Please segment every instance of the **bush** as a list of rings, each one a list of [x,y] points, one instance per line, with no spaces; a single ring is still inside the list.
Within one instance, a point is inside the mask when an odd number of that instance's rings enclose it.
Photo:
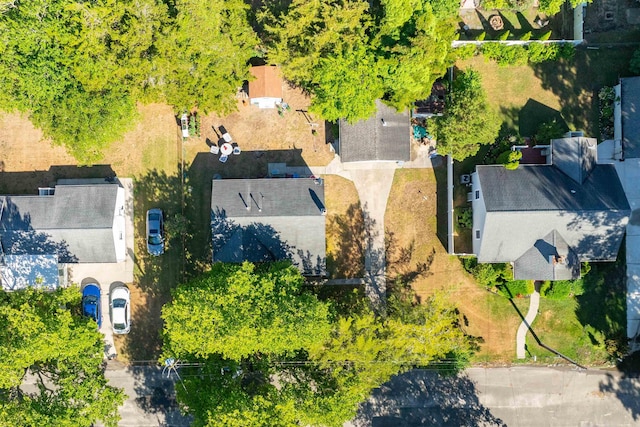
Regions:
[[[546,281],[541,285],[540,291],[541,296],[551,300],[559,300],[583,294],[584,292],[582,279],[575,280],[553,281],[554,282]]]
[[[534,42],[528,45],[528,58],[531,63],[540,63],[546,61],[553,60],[557,60],[559,56],[560,46],[557,44],[543,44]]]
[[[473,275],[478,284],[486,288],[491,289],[506,282],[513,277],[511,265],[508,263],[498,263],[494,264],[484,263],[478,264],[476,257],[463,257],[461,259],[464,269],[468,272]]]
[[[547,145],[553,139],[561,138],[565,132],[563,126],[555,119],[550,120],[550,121],[543,123],[539,126],[535,135],[534,140],[536,144]]]
[[[456,58],[462,60],[471,58],[477,54],[477,46],[473,44],[466,44],[456,48],[452,50]]]
[[[480,41],[484,41],[486,38],[486,32],[484,31],[482,32],[477,36],[476,40]]]
[[[526,47],[520,45],[512,46],[506,45],[496,42],[491,42],[483,44],[482,48],[482,53],[488,58],[496,61],[498,64],[503,66],[508,65],[525,65],[528,60],[528,53]]]
[[[499,294],[508,298],[519,297],[532,294],[534,291],[534,286],[533,281],[527,280],[514,280],[512,281],[507,281],[502,284],[497,286],[497,289]]]
[[[459,211],[458,219],[458,223],[461,227],[470,229],[473,225],[473,213],[471,209],[469,208],[463,208],[460,213]]]
[[[539,38],[540,41],[546,41],[550,39],[552,32],[550,29],[549,31],[541,35]]]
[[[525,41],[526,41],[530,40],[532,36],[532,32],[530,31],[529,31],[525,33],[520,37],[520,40]]]
[[[506,31],[502,33],[499,37],[499,40],[504,41],[508,40],[509,37],[511,33],[510,34],[510,30],[506,30]]]
[[[598,92],[599,106],[599,122],[601,138],[605,139],[613,137],[614,129],[614,113],[615,91],[613,87],[604,87]]]
[[[636,49],[638,50],[635,50],[632,57],[630,61],[629,68],[630,72],[634,75],[640,75],[640,49]]]

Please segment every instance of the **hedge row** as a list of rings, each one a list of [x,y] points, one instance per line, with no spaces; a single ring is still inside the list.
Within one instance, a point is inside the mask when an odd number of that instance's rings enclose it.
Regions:
[[[510,65],[525,65],[528,63],[540,63],[546,61],[556,61],[560,59],[569,59],[573,57],[575,53],[575,48],[573,44],[569,43],[560,44],[560,43],[547,44],[539,43],[531,43],[527,45],[509,45],[497,42],[488,42],[481,45],[469,44],[454,49],[454,51],[460,59],[467,59],[473,56],[481,54],[503,66]]]

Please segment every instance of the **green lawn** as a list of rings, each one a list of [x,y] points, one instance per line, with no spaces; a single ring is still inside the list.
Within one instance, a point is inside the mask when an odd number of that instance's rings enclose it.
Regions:
[[[618,47],[610,49],[603,48],[596,50],[578,49],[574,59],[523,66],[499,66],[494,62],[485,60],[482,56],[459,62],[457,66],[461,68],[472,67],[481,73],[483,86],[487,92],[490,104],[498,111],[507,127],[516,130],[523,136],[532,136],[540,123],[556,117],[570,130],[583,130],[590,136],[599,137],[597,92],[602,86],[618,84],[618,77],[629,75],[628,64],[635,47]]]

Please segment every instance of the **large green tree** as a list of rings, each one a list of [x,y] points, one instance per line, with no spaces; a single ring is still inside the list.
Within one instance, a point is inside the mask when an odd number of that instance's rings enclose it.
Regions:
[[[80,295],[77,288],[68,288],[51,293],[45,291],[29,290],[0,294],[0,426],[90,426],[98,420],[108,426],[116,426],[119,419],[118,408],[124,401],[124,395],[122,391],[108,385],[104,376],[102,335],[96,330],[96,323],[72,313],[67,307],[79,307]]]
[[[243,0],[179,0],[174,3],[177,14],[160,45],[160,56],[156,62],[160,75],[158,84],[167,102],[182,110],[197,106],[205,111],[230,112],[236,108],[235,95],[238,89],[248,77],[249,59],[256,54],[258,39],[248,22],[247,16],[249,7]]]
[[[398,109],[404,109],[416,100],[427,97],[436,78],[443,75],[450,62],[450,48],[455,30],[452,20],[455,16],[455,1],[399,0],[384,0],[373,6],[365,0],[294,0],[285,11],[263,11],[259,18],[265,27],[264,39],[269,48],[269,60],[281,65],[286,78],[313,94],[311,110],[328,120],[345,119],[352,122],[369,117],[375,109],[375,100],[381,98]]]
[[[82,163],[94,163],[102,157],[102,152],[112,142],[118,140],[136,123],[136,102],[167,101],[178,110],[196,107],[221,112],[229,111],[234,106],[233,97],[248,73],[248,59],[253,55],[257,39],[247,20],[248,6],[240,0],[217,0],[212,3],[199,0],[184,0],[168,3],[157,0],[98,0],[87,2],[76,0],[27,0],[8,4],[0,15],[0,108],[6,111],[18,110],[29,114],[34,124],[57,144],[61,144]]]
[[[218,263],[206,274],[178,288],[173,295],[173,301],[163,309],[166,356],[182,358],[192,356],[203,358],[216,354],[237,362],[253,354],[286,355],[309,347],[312,343],[324,340],[330,332],[329,307],[303,288],[304,279],[298,270],[289,263],[283,262],[257,267],[250,263],[238,265]]]
[[[459,71],[453,83],[446,106],[445,112],[442,117],[437,118],[437,133],[438,149],[441,154],[449,154],[456,160],[463,160],[476,154],[482,145],[492,143],[498,136],[501,124],[498,116],[488,103],[486,94],[481,84],[480,74],[472,68],[465,71]]]
[[[327,304],[318,301],[303,284],[301,274],[287,263],[256,267],[246,262],[243,266],[218,264],[206,275],[178,288],[171,305],[164,308],[165,330],[165,354],[183,360],[184,389],[177,389],[179,402],[194,416],[196,426],[241,426],[249,424],[259,426],[340,426],[355,415],[358,406],[370,393],[397,373],[447,357],[458,359],[469,352],[469,342],[457,324],[458,314],[441,296],[435,296],[422,305],[416,305],[403,299],[391,298],[387,318],[376,317],[362,299],[347,313],[330,317]]]

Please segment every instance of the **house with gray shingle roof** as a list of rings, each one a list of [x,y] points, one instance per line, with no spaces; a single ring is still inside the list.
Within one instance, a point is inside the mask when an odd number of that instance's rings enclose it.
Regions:
[[[408,111],[399,112],[378,100],[376,104],[377,108],[376,113],[368,119],[351,124],[341,119],[339,123],[339,135],[338,152],[343,162],[380,161],[410,161],[410,117]]]
[[[117,183],[80,184],[66,179],[64,184],[59,184],[39,195],[0,196],[0,281],[4,290],[13,290],[31,286],[54,288],[67,283],[67,266],[80,263],[85,264],[98,263],[103,264],[124,262],[126,257],[125,228],[125,190]]]
[[[617,97],[614,103],[614,141],[622,141],[623,158],[640,158],[640,77],[631,77],[629,78],[621,78],[619,85],[615,88]]]
[[[562,280],[579,278],[581,261],[615,261],[630,217],[630,207],[614,166],[606,164],[597,164],[597,142],[594,138],[568,137],[551,141],[550,158],[546,165],[521,165],[517,170],[508,170],[502,165],[479,165],[472,175],[473,251],[480,263],[513,263],[515,280]]]
[[[324,276],[326,270],[325,209],[324,183],[322,179],[302,178],[269,178],[265,179],[235,179],[213,180],[211,198],[212,260],[218,262],[240,263],[244,261],[257,262],[264,262],[288,259],[301,270],[303,274],[311,276]]]

